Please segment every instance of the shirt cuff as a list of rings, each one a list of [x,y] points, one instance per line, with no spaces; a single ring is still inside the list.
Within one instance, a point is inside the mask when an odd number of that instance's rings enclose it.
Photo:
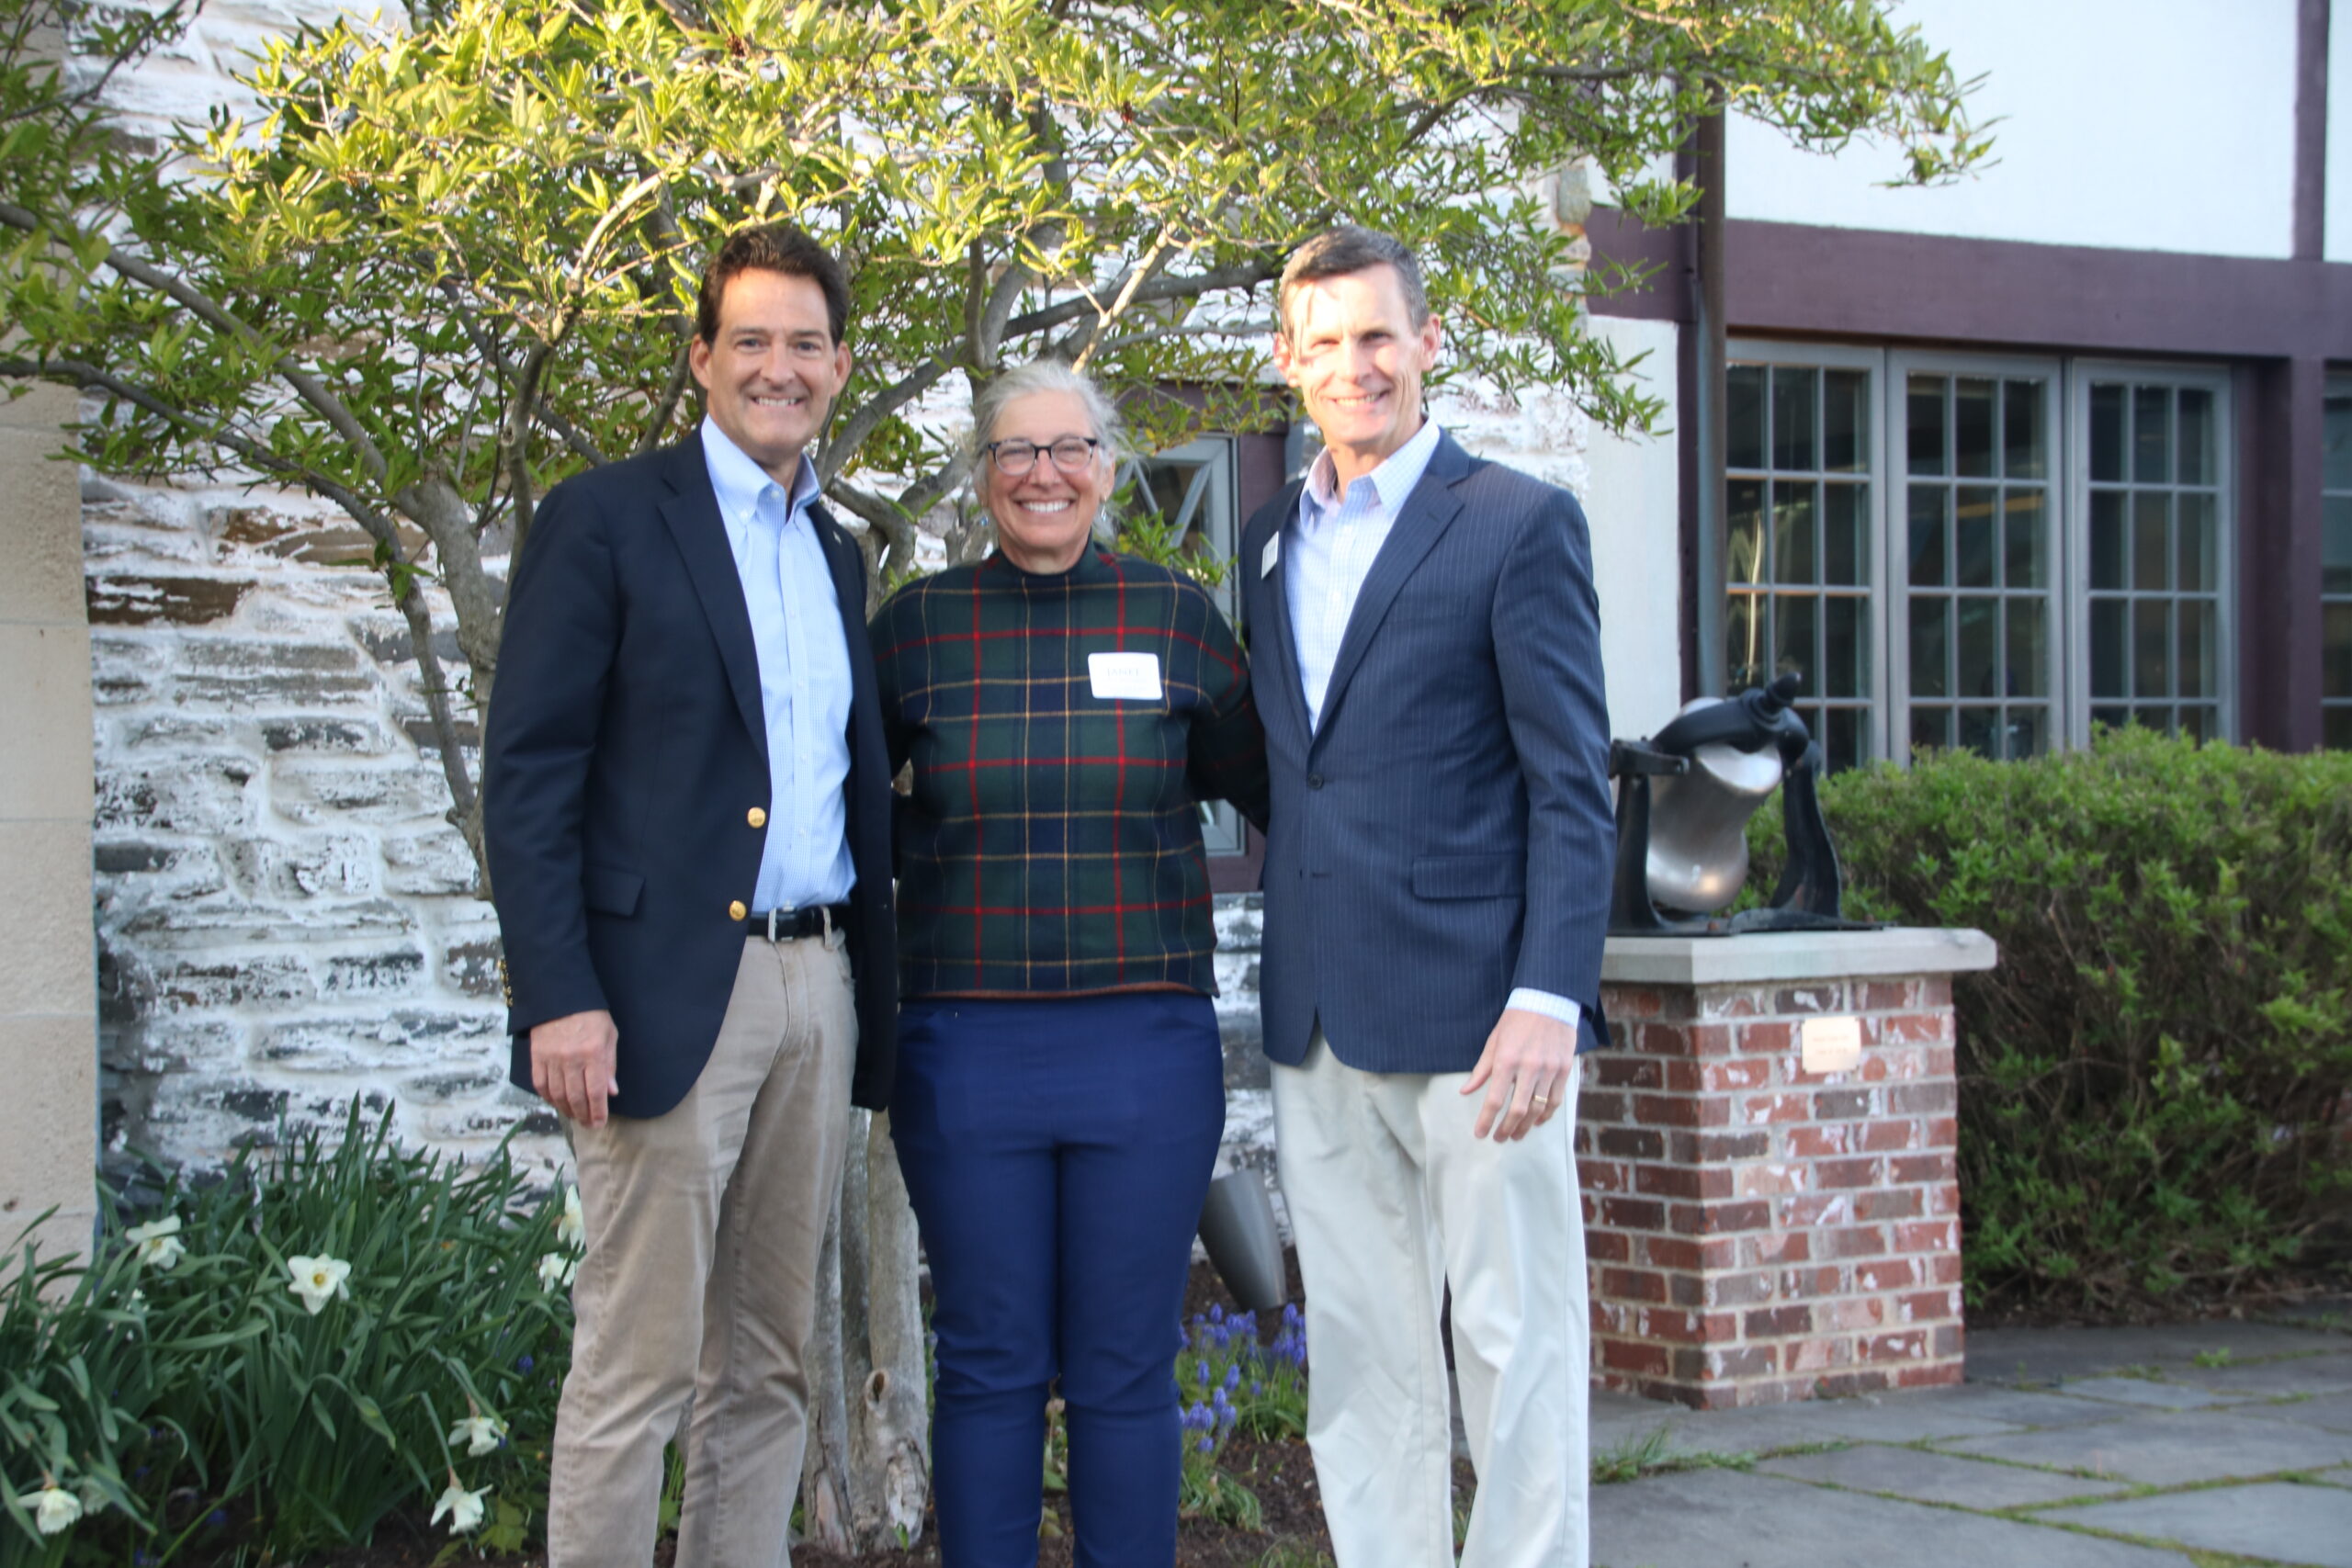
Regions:
[[[1523,987],[1513,988],[1507,1000],[1505,1009],[1532,1012],[1566,1023],[1574,1031],[1579,1026],[1580,1006],[1576,1000],[1536,989]]]

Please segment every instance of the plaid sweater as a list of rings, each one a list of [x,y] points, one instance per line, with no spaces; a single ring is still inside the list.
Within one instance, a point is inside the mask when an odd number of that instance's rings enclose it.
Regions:
[[[1267,788],[1266,756],[1242,653],[1206,592],[1180,573],[1092,547],[1068,573],[1031,576],[999,556],[909,583],[882,605],[870,628],[892,766],[913,761],[912,797],[900,800],[898,833],[900,990],[906,996],[1065,996],[1174,987],[1215,995],[1210,896],[1197,801],[1226,797],[1262,823]],[[1158,697],[1096,695],[1099,678],[1115,675],[1091,654],[1146,654],[1158,662]]]

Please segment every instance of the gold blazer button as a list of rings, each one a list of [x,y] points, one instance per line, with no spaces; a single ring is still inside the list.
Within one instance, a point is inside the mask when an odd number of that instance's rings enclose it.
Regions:
[[[730,919],[739,922],[746,919],[749,912],[745,904],[739,899],[729,904],[729,916]]]
[[[746,819],[750,827],[756,829],[763,828],[767,821],[767,814],[763,808],[753,807],[748,811]]]

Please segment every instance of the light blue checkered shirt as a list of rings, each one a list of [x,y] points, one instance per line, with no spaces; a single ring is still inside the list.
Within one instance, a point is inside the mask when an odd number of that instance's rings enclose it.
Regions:
[[[842,902],[855,883],[854,868],[846,840],[845,784],[851,763],[847,734],[852,699],[852,671],[838,597],[808,508],[819,493],[814,468],[804,453],[790,496],[707,416],[701,431],[707,465],[745,593],[760,671],[772,793],[752,907],[761,913]]]
[[[1309,469],[1295,516],[1281,547],[1286,595],[1310,726],[1319,728],[1329,682],[1348,624],[1372,567],[1438,446],[1442,431],[1434,421],[1425,420],[1419,431],[1373,471],[1351,483],[1343,498],[1338,491],[1335,462],[1328,448]],[[1506,1007],[1536,1013],[1577,1026],[1581,1013],[1577,1001],[1529,987],[1516,987],[1507,999]]]

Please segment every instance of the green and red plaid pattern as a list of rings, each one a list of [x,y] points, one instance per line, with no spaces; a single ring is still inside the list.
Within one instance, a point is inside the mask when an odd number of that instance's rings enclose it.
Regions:
[[[1205,592],[1188,577],[1097,547],[1064,575],[1030,576],[998,556],[915,581],[891,596],[873,620],[872,639],[892,765],[913,761],[912,797],[901,800],[898,836],[900,991],[907,996],[1065,996],[1174,987],[1214,995],[1212,909],[1197,802],[1225,797],[1262,823],[1268,779],[1262,737],[1238,643]],[[1100,652],[1152,653],[1159,660],[1161,692],[1156,702],[1095,696],[1088,656]]]

